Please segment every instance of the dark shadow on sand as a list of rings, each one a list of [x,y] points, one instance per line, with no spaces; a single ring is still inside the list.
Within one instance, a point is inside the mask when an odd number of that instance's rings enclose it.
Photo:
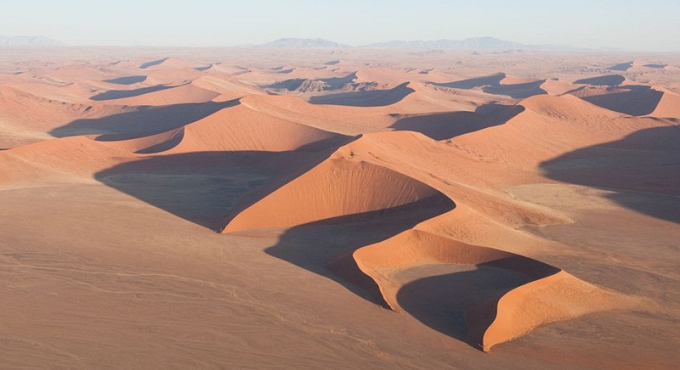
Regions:
[[[284,80],[285,81],[279,81],[269,85],[263,86],[265,88],[277,90],[281,90],[294,91],[301,87],[305,82],[310,81],[322,83],[324,86],[324,90],[336,90],[344,88],[348,84],[352,83],[357,77],[355,72],[342,77],[337,77],[318,79],[306,79],[300,78]]]
[[[93,119],[79,119],[50,131],[51,136],[62,137],[81,135],[104,135],[97,140],[107,141],[131,139],[161,133],[169,130],[178,128],[206,117],[220,110],[238,105],[239,99],[223,102],[189,103],[155,107],[145,106],[136,107],[134,111]]]
[[[90,100],[97,101],[102,101],[118,99],[133,97],[142,95],[158,91],[174,88],[175,86],[159,85],[130,90],[110,90],[90,97]]]
[[[131,85],[137,83],[139,83],[145,81],[147,77],[143,75],[139,75],[135,76],[128,76],[116,78],[112,79],[104,80],[104,82],[115,84],[124,85]]]
[[[435,140],[445,140],[491,127],[504,124],[509,120],[525,110],[523,106],[519,105],[509,106],[494,104],[488,104],[477,107],[476,112],[453,112],[408,116],[400,119],[390,126],[392,129],[399,131],[412,131],[419,132]]]
[[[621,83],[625,82],[625,77],[618,75],[607,75],[605,76],[600,76],[591,78],[581,79],[573,82],[576,84],[582,84],[600,86],[611,86],[611,87],[620,85]]]
[[[359,248],[382,241],[408,229],[423,221],[452,210],[456,206],[451,200],[443,195],[437,195],[413,203],[393,208],[376,211],[338,217],[293,227],[287,230],[280,238],[277,244],[267,249],[266,253],[317,274],[334,280],[356,294],[385,308],[389,308],[382,296],[376,283],[359,269],[352,255]]]
[[[408,81],[392,89],[386,90],[376,90],[351,92],[314,96],[309,99],[310,104],[327,105],[334,105],[360,107],[371,107],[388,106],[396,103],[402,100],[407,96],[415,91],[408,86]]]
[[[548,93],[540,87],[546,80],[540,80],[526,83],[512,84],[501,84],[501,81],[506,78],[506,73],[498,73],[492,75],[463,80],[449,83],[431,83],[433,86],[460,89],[470,89],[479,88],[486,93],[496,95],[503,95],[508,96],[514,99],[521,99],[536,95],[543,95]]]
[[[262,191],[274,183],[285,182],[290,174],[290,163],[298,165],[297,171],[301,172],[309,169],[326,157],[326,153],[316,154],[302,151],[281,153],[252,151],[240,151],[236,152],[197,152],[182,154],[152,156],[131,162],[123,163],[95,174],[95,178],[102,183],[179,217],[215,231],[221,229],[223,218],[230,213],[235,205],[242,202],[249,194],[254,197],[260,197]]]
[[[623,86],[616,88],[610,93],[585,97],[581,98],[584,100],[600,107],[613,111],[634,116],[641,116],[650,114],[654,112],[663,96],[663,92],[651,88],[647,86]]]
[[[626,208],[661,219],[680,224],[680,144],[680,126],[664,126],[640,130],[633,133],[620,140],[579,149],[541,163],[540,167],[547,177],[563,182],[614,191],[606,197]]]
[[[170,59],[167,57],[165,58],[148,62],[144,63],[139,66],[140,69],[144,69],[148,68],[152,66],[158,65],[164,62],[168,59]]]
[[[397,301],[403,309],[423,324],[435,330],[460,341],[465,342],[477,348],[476,344],[482,338],[471,338],[472,333],[468,333],[468,323],[466,319],[466,312],[477,307],[495,306],[492,302],[496,302],[505,294],[511,290],[529,282],[529,278],[515,272],[498,268],[481,266],[470,266],[472,270],[422,278],[406,284],[397,292]]]

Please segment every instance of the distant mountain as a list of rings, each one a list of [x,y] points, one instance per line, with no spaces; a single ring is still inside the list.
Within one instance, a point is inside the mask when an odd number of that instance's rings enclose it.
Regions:
[[[368,48],[383,48],[406,49],[431,49],[454,50],[505,50],[512,49],[535,50],[574,50],[574,48],[565,46],[543,45],[530,45],[489,37],[480,37],[478,38],[472,38],[461,40],[453,40],[447,39],[427,41],[426,40],[404,41],[392,41],[372,44],[361,46]]]
[[[351,46],[346,45],[323,39],[311,39],[289,38],[282,38],[268,43],[257,45],[257,47],[284,48],[347,48]]]
[[[10,37],[0,36],[0,46],[52,46],[65,45],[61,42],[60,41],[40,36],[14,36]]]
[[[399,40],[363,45],[357,47],[364,48],[407,49],[426,49],[449,50],[494,50],[496,51],[517,49],[526,50],[560,51],[579,50],[568,46],[542,45],[533,45],[525,44],[489,37],[480,37],[461,40],[442,39],[440,40],[423,40],[405,41]],[[254,46],[259,47],[282,48],[352,48],[352,46],[323,39],[312,39],[284,38],[275,41]]]

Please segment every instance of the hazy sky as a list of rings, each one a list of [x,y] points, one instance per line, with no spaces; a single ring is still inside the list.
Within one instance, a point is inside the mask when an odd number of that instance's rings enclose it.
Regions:
[[[517,0],[511,1],[489,0],[476,1],[434,0],[251,0],[247,1],[169,0],[111,0],[107,1],[45,0],[0,0],[0,35],[40,35],[55,38],[73,45],[146,45],[227,46],[252,43],[261,43],[284,37],[324,38],[353,45],[398,39],[461,39],[473,37],[490,36],[523,43],[569,45],[579,47],[614,47],[637,51],[680,51],[680,0]]]

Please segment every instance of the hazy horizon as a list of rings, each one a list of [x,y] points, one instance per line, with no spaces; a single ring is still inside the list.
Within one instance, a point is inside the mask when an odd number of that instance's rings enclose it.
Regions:
[[[429,40],[491,37],[525,44],[556,45],[580,48],[608,48],[642,52],[680,52],[680,31],[674,24],[675,15],[680,13],[680,3],[670,4],[665,1],[653,0],[645,4],[632,1],[603,1],[595,4],[581,0],[565,2],[531,0],[510,6],[499,0],[480,1],[473,4],[457,1],[442,3],[431,0],[414,3],[401,0],[393,1],[380,0],[368,3],[353,0],[337,3],[322,1],[296,0],[283,3],[270,0],[238,2],[195,1],[188,5],[182,1],[148,1],[138,4],[128,0],[94,5],[90,2],[73,0],[54,3],[43,0],[30,0],[6,5],[0,17],[0,36],[45,36],[72,45],[130,46],[234,46],[264,43],[283,38],[320,38],[354,46],[396,40]]]

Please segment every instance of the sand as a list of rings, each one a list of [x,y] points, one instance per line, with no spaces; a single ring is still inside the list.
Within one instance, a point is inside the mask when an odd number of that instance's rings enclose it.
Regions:
[[[29,50],[9,49],[0,59],[0,271],[5,282],[0,289],[0,369],[324,368],[485,369],[671,369],[676,367],[680,311],[678,241],[680,237],[680,68],[680,57],[582,53],[412,53],[395,50],[311,50],[304,52],[258,49],[203,50],[46,48],[38,56]]]

